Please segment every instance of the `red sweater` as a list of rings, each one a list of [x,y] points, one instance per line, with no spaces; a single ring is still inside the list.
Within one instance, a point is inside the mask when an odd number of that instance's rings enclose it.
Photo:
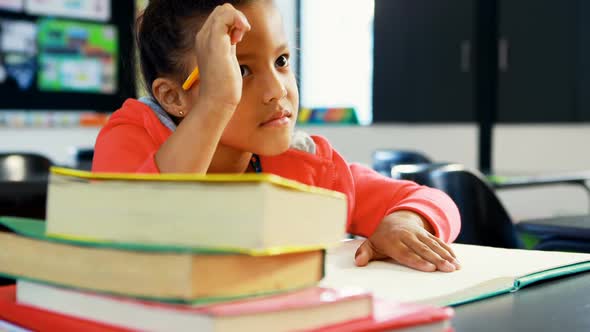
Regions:
[[[280,155],[270,157],[260,156],[263,172],[274,174],[310,185],[330,189],[344,193],[348,199],[348,212],[347,232],[358,235],[370,236],[383,218],[394,211],[403,210],[413,211],[423,216],[433,227],[437,236],[445,241],[450,242],[456,238],[460,229],[460,218],[458,210],[453,201],[443,192],[407,181],[396,180],[385,177],[370,169],[357,164],[349,164],[331,146],[325,138],[312,136],[316,146],[316,154],[291,149]],[[93,172],[119,172],[160,173],[153,157],[159,148],[171,134],[171,130],[162,124],[154,112],[145,104],[131,98],[123,104],[122,108],[115,112],[99,134],[96,141],[93,164]]]

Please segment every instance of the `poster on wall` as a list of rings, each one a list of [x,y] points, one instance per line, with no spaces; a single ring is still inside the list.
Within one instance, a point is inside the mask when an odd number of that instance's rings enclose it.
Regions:
[[[35,23],[27,21],[11,20],[6,20],[2,19],[0,22],[0,50],[3,52],[23,53],[31,55],[36,53],[36,27]]]
[[[26,90],[30,89],[33,83],[36,71],[37,63],[36,59],[37,51],[36,37],[37,29],[35,24],[27,21],[9,20],[0,20],[0,84],[13,82],[20,90]]]
[[[117,70],[118,38],[117,30],[113,25],[82,23],[71,21],[46,19],[39,21],[38,30],[39,60],[38,85],[39,91],[66,92],[77,92],[111,94],[117,92]]]
[[[51,16],[55,16],[82,19],[101,21],[105,22],[110,20],[111,16],[111,0],[26,0],[25,9],[27,14],[34,15]]]
[[[23,10],[24,4],[24,0],[0,0],[0,10],[6,10],[10,11],[19,12]]]

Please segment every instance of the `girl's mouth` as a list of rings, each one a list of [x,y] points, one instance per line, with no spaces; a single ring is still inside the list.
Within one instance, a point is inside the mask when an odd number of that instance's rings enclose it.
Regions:
[[[282,110],[277,112],[276,112],[268,119],[259,126],[264,127],[280,127],[288,125],[291,123],[291,119],[292,113],[286,110]]]

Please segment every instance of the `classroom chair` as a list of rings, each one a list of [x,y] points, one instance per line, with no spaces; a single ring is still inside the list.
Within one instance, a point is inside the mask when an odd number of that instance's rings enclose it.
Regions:
[[[9,153],[0,153],[0,215],[6,215],[45,219],[46,203],[49,169],[53,164],[50,159],[39,154],[31,153],[26,153],[13,152]]]
[[[445,163],[432,163],[428,164],[402,165],[393,166],[391,170],[391,176],[398,179],[411,180],[424,185],[442,190],[452,198],[458,206],[462,221],[461,232],[455,242],[459,243],[508,248],[522,248],[523,246],[517,235],[513,222],[504,207],[482,175],[475,171],[469,171],[459,164]]]
[[[74,149],[73,155],[74,163],[74,167],[78,169],[90,171],[92,167],[92,164],[94,152],[94,148],[85,148],[79,147]]]
[[[534,247],[535,250],[556,251],[576,252],[581,253],[590,253],[590,245],[587,240],[583,240],[572,238],[564,238],[548,236],[539,241]]]
[[[581,215],[579,216],[573,216],[557,217],[527,220],[523,220],[516,224],[516,228],[520,234],[529,240],[532,244],[532,249],[541,250],[583,252],[590,253],[590,215]]]
[[[567,216],[521,220],[516,225],[517,232],[525,241],[526,247],[537,250],[570,251],[590,253],[590,213],[583,215]],[[590,187],[587,185],[590,180],[590,176],[587,171],[578,173],[559,174],[517,177],[516,178],[496,179],[492,178],[492,184],[496,190],[508,190],[511,188],[526,188],[556,185],[571,185],[580,186],[585,189],[590,199]]]
[[[431,159],[421,152],[410,150],[379,149],[372,153],[372,166],[374,170],[388,177],[390,177],[391,168],[396,165],[404,164],[408,164],[431,163]]]
[[[0,177],[3,181],[8,180],[16,181],[41,174],[48,173],[49,169],[53,164],[50,159],[40,154],[23,152],[6,152],[4,153],[0,153]]]

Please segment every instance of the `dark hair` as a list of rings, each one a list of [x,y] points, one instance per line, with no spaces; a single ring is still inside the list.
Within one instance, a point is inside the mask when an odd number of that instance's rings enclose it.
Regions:
[[[187,75],[190,69],[182,67],[183,55],[193,49],[195,35],[211,12],[219,5],[229,3],[235,6],[242,4],[248,0],[150,0],[145,10],[138,18],[136,24],[136,36],[139,53],[139,57],[142,74],[146,88],[153,98],[151,86],[155,79],[164,75],[170,75],[174,76]]]

